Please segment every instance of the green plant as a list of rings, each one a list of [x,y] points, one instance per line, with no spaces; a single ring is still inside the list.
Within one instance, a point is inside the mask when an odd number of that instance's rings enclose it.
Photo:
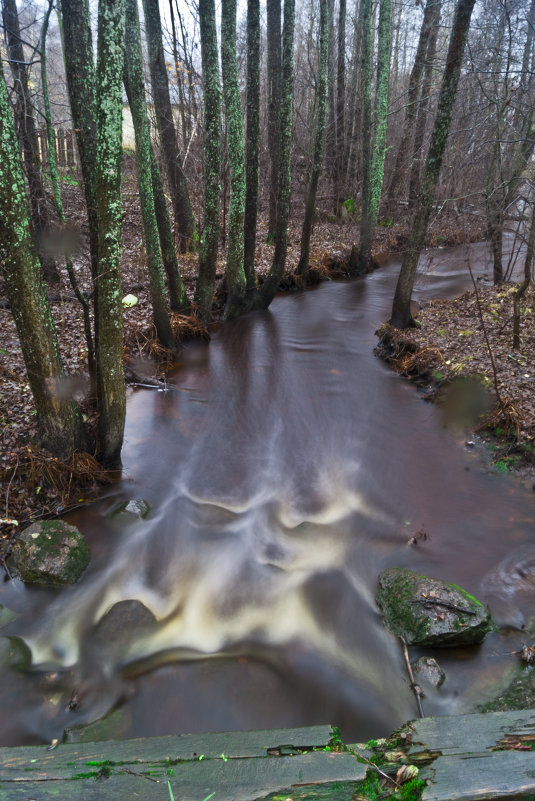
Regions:
[[[79,185],[79,181],[72,177],[68,175],[60,175],[59,178],[60,183],[65,184],[72,186],[77,186]]]
[[[424,789],[426,786],[426,782],[415,778],[402,785],[394,794],[389,797],[386,801],[420,801]]]
[[[353,198],[347,198],[342,204],[342,205],[346,210],[349,215],[349,216],[353,217],[355,213],[356,205],[355,207],[355,202]]]
[[[363,783],[359,787],[359,796],[364,797],[370,801],[377,801],[381,798],[382,792],[381,784],[376,773],[369,770]]]

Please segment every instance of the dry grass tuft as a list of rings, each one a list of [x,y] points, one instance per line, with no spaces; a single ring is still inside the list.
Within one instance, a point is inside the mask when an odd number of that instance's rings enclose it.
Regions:
[[[174,312],[170,313],[171,326],[173,334],[178,343],[190,339],[194,338],[206,340],[210,340],[210,334],[207,328],[197,316],[194,304],[191,304],[191,314],[187,315]]]

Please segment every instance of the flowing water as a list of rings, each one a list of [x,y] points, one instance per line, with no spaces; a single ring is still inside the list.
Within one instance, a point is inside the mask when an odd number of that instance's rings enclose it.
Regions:
[[[7,745],[46,741],[61,735],[64,727],[94,721],[115,705],[121,708],[120,735],[133,736],[330,723],[340,725],[346,737],[358,739],[385,735],[416,712],[398,642],[384,631],[374,600],[378,572],[389,566],[402,566],[459,584],[488,603],[497,620],[512,627],[507,635],[490,634],[481,647],[443,650],[438,656],[448,676],[444,685],[425,699],[426,714],[461,713],[490,694],[512,669],[515,659],[506,653],[523,643],[522,625],[534,614],[535,564],[535,508],[532,495],[510,477],[485,473],[461,432],[444,428],[439,407],[423,401],[415,389],[374,357],[375,330],[388,316],[398,265],[394,261],[367,278],[350,282],[326,282],[316,289],[277,297],[267,312],[251,314],[220,327],[210,343],[186,347],[165,391],[129,390],[123,480],[97,504],[72,516],[90,542],[94,560],[79,586],[59,592],[25,588],[19,581],[5,581],[0,588],[0,601],[20,614],[9,633],[22,635],[32,652],[32,669],[22,673],[4,671],[0,691],[0,744]],[[463,248],[432,252],[424,261],[417,297],[457,294],[469,285]],[[146,499],[153,509],[145,520],[112,513],[128,497]],[[472,265],[477,272],[488,270],[488,251],[481,245],[472,247]],[[146,606],[122,604],[113,625],[103,615],[118,602],[138,600]],[[407,542],[422,526],[428,536],[413,547]]]

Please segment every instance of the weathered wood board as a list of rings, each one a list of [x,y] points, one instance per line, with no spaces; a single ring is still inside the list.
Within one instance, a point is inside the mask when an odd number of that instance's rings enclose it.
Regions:
[[[419,755],[431,752],[437,754],[432,764],[422,770],[420,777],[429,783],[422,796],[422,801],[470,801],[513,798],[517,799],[535,794],[535,750],[514,750],[535,748],[535,710],[526,710],[456,716],[448,716],[422,719],[411,724],[412,740],[409,755],[417,760]]]
[[[262,801],[279,801],[283,798],[293,801],[350,801],[360,795],[359,787],[370,767],[357,759],[354,750],[334,751],[326,748],[333,733],[328,725],[295,729],[175,736],[133,740],[62,744],[50,751],[44,746],[0,749],[0,801],[50,801],[54,799],[85,801],[127,801],[139,798],[148,801],[170,801],[169,785],[176,801]],[[421,801],[493,801],[499,799],[535,798],[535,721],[535,710],[474,715],[428,718],[406,724],[404,734],[409,745],[398,759],[420,765],[419,778],[427,781]],[[398,765],[388,768],[395,776]],[[384,789],[391,793],[393,788],[387,783]]]
[[[412,734],[412,744],[408,754],[416,754],[422,750],[439,752],[443,755],[452,755],[470,752],[486,752],[491,748],[495,748],[506,738],[517,741],[535,739],[535,710],[524,710],[455,716],[431,717],[415,721],[411,724]]]
[[[468,755],[448,757],[440,757],[428,768],[422,771],[421,778],[430,779],[430,783],[423,792],[422,801],[491,801],[495,799],[520,799],[527,796],[535,797],[535,752],[501,751],[480,755]]]
[[[0,749],[0,801],[35,799],[39,801],[54,799],[89,801],[141,798],[151,801],[169,801],[168,780],[175,798],[181,801],[201,801],[214,792],[214,801],[249,801],[283,789],[314,783],[363,781],[367,769],[352,754],[321,750],[331,739],[330,726],[299,729],[150,738],[145,740],[113,741],[90,744],[62,744],[52,751],[39,747]]]

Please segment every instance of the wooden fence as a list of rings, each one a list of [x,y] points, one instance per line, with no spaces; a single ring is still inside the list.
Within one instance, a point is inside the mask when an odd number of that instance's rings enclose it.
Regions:
[[[57,167],[78,168],[78,157],[74,129],[54,128],[54,148]],[[48,165],[48,139],[45,128],[38,132],[38,140],[41,162]]]

